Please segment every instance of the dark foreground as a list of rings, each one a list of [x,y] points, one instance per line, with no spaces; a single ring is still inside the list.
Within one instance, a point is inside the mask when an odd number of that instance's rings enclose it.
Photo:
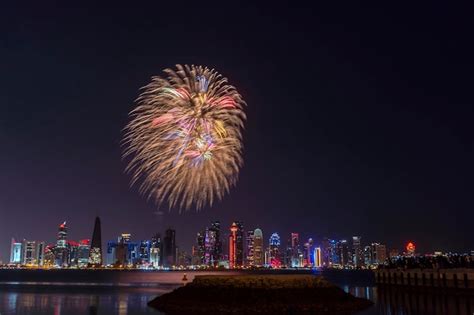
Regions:
[[[374,303],[366,299],[357,298],[345,292],[341,289],[318,276],[304,275],[249,275],[233,276],[221,275],[219,276],[197,276],[194,281],[169,293],[162,295],[151,301],[149,305],[168,314],[214,314],[219,313],[252,314],[257,313],[270,314],[352,314],[369,307]]]

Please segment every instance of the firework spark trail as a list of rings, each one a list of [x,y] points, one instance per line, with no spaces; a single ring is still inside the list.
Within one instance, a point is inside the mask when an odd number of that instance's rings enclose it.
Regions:
[[[221,199],[237,181],[238,173],[242,163],[242,131],[246,117],[243,108],[245,104],[241,96],[233,86],[227,84],[227,79],[218,74],[215,70],[200,66],[177,65],[175,69],[165,69],[166,77],[153,77],[151,82],[145,86],[137,101],[137,106],[130,114],[131,120],[125,129],[123,144],[125,148],[123,156],[130,161],[126,169],[132,176],[131,184],[140,183],[140,192],[155,200],[158,205],[167,202],[170,207],[189,208],[193,205],[198,209],[208,204],[212,205],[215,199]]]

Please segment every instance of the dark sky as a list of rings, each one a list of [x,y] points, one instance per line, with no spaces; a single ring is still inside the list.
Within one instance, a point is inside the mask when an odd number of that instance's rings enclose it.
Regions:
[[[298,231],[305,237],[348,237],[361,234],[365,242],[379,241],[400,249],[407,240],[414,240],[422,252],[438,249],[467,250],[474,249],[472,225],[474,219],[473,86],[473,19],[469,8],[442,5],[365,7],[339,3],[339,7],[301,6],[296,2],[256,6],[224,1],[217,5],[204,1],[193,1],[191,5],[176,1],[155,1],[158,5],[123,6],[83,7],[61,2],[52,7],[36,1],[34,5],[2,4],[0,18],[0,259],[8,259],[10,237],[54,241],[58,224],[67,219],[72,239],[91,238],[94,218],[97,214],[102,218],[103,240],[114,238],[121,232],[131,232],[136,239],[150,238],[152,234],[168,226],[176,227],[178,244],[189,250],[196,233],[212,220],[220,219],[226,228],[234,220],[242,220],[247,228],[262,227],[265,239],[276,230],[286,239],[290,231]],[[213,208],[179,214],[175,209],[159,217],[154,206],[129,187],[129,177],[123,173],[120,143],[123,128],[141,87],[162,70],[178,63],[201,64],[213,67],[226,76],[248,102],[244,162],[237,187]]]

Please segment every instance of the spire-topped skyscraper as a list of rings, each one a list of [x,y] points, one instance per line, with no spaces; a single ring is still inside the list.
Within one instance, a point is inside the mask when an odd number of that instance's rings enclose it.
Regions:
[[[89,255],[89,267],[98,267],[102,266],[102,253],[101,230],[101,225],[100,218],[96,216],[94,227],[92,238]]]

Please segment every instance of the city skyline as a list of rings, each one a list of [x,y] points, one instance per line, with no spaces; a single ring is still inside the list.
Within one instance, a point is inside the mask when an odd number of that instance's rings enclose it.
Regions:
[[[394,6],[379,10],[375,7],[361,8],[354,3],[331,9],[328,4],[274,5],[270,10],[260,2],[225,10],[212,4],[195,2],[189,5],[179,18],[168,12],[178,12],[171,3],[136,7],[105,6],[47,7],[40,3],[23,6],[10,2],[1,9],[3,34],[0,55],[2,72],[9,74],[0,77],[1,100],[0,131],[1,154],[0,159],[0,253],[5,261],[11,237],[51,239],[58,221],[76,222],[69,232],[75,240],[90,234],[90,219],[100,215],[103,221],[103,239],[112,239],[118,229],[145,238],[156,228],[176,227],[182,243],[191,246],[196,227],[218,218],[222,223],[238,220],[286,235],[296,229],[304,234],[348,236],[361,235],[370,239],[384,238],[387,245],[402,244],[411,239],[429,252],[441,248],[467,252],[474,244],[470,222],[474,221],[474,188],[473,111],[471,89],[473,67],[471,42],[466,40],[472,21],[467,10],[446,11],[445,6],[413,4],[409,9]],[[217,70],[236,86],[246,103],[247,122],[243,134],[243,164],[237,185],[219,202],[198,212],[194,210],[180,214],[178,209],[159,208],[139,195],[137,187],[129,187],[130,177],[123,173],[127,163],[122,160],[121,138],[139,90],[154,76],[178,63],[210,66]],[[196,22],[195,15],[204,10],[213,23]]]
[[[426,251],[415,246],[413,240],[394,246],[387,245],[380,239],[367,240],[362,235],[353,236],[335,237],[331,235],[316,237],[303,235],[296,231],[281,236],[277,231],[271,232],[269,237],[259,228],[246,227],[243,221],[234,221],[227,230],[219,221],[212,221],[207,227],[197,232],[194,242],[190,248],[180,245],[175,230],[169,227],[165,230],[152,232],[151,237],[143,238],[138,238],[125,231],[117,232],[117,242],[112,239],[101,241],[101,219],[96,216],[92,234],[92,238],[81,238],[78,242],[68,237],[69,226],[66,221],[60,224],[55,242],[48,242],[43,239],[19,239],[11,238],[9,257],[4,263],[31,264],[31,261],[43,261],[45,256],[48,251],[55,255],[51,259],[57,267],[70,265],[69,251],[73,246],[77,252],[81,245],[87,245],[87,251],[84,255],[82,263],[76,259],[75,264],[79,264],[83,267],[97,267],[114,264],[110,262],[110,254],[115,256],[121,244],[135,244],[135,260],[144,258],[154,266],[171,266],[177,264],[180,254],[186,255],[191,258],[189,264],[200,264],[216,267],[220,265],[219,261],[224,260],[228,261],[228,267],[233,268],[244,265],[251,266],[270,266],[278,268],[284,262],[283,266],[304,266],[303,261],[308,262],[316,266],[324,266],[328,263],[324,260],[327,255],[326,248],[331,247],[343,253],[336,263],[344,266],[349,264],[354,267],[363,267],[368,246],[379,257],[377,246],[381,246],[384,257],[398,256],[403,253],[425,255],[432,255],[438,253],[451,253],[456,251],[449,249],[438,248],[433,252]],[[470,249],[458,254],[472,254],[474,250]],[[132,257],[128,255],[121,261],[131,261]],[[147,248],[146,252],[142,252],[143,245]],[[256,237],[259,243],[254,243]],[[154,253],[153,248],[159,249]],[[110,252],[111,247],[115,252]],[[153,258],[153,254],[158,255]]]

